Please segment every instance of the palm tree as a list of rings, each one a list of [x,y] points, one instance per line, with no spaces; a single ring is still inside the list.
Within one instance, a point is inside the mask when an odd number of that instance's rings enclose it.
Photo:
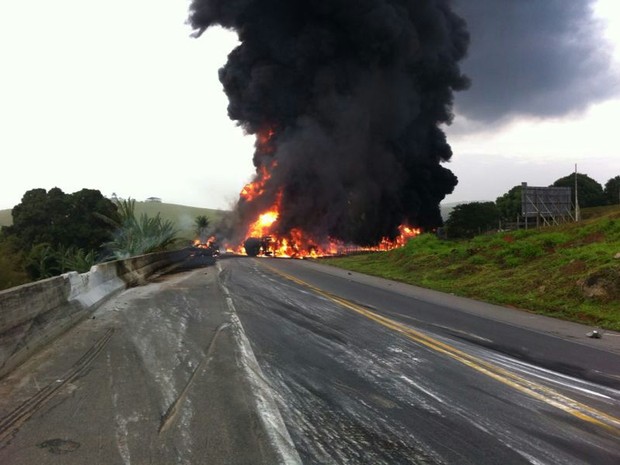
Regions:
[[[195,230],[196,234],[200,237],[200,242],[206,242],[207,230],[210,224],[209,218],[205,215],[200,215],[195,218]]]
[[[57,267],[55,253],[51,246],[46,243],[34,245],[27,256],[25,269],[30,277],[35,280],[43,279],[51,277],[57,274]]]
[[[90,270],[92,266],[96,263],[96,254],[94,250],[87,251],[81,248],[73,247],[66,248],[60,247],[57,251],[57,258],[59,265],[59,272],[64,273],[70,271],[75,271],[80,273],[84,273]]]
[[[120,218],[118,223],[107,217],[101,217],[106,221],[116,227],[113,240],[103,245],[110,251],[113,258],[119,259],[166,250],[178,241],[177,237],[178,231],[170,220],[162,220],[159,213],[154,217],[149,217],[144,213],[137,219],[135,212],[135,200],[131,198],[117,202],[118,213]]]

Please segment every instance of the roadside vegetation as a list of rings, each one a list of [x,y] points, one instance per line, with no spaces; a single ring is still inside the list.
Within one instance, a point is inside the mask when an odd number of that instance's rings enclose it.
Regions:
[[[206,216],[209,220],[211,224],[217,224],[226,212],[223,210],[211,209],[166,203],[139,201],[135,200],[135,213],[138,217],[145,213],[149,217],[155,217],[158,213],[163,221],[171,221],[177,230],[179,238],[185,240],[190,241],[196,239],[195,234],[195,219],[199,216]],[[10,208],[5,210],[0,210],[0,226],[10,226],[13,224],[12,211]],[[122,199],[115,199],[114,201],[122,201]]]
[[[446,219],[445,232],[450,237],[456,239],[471,238],[478,234],[499,229],[514,229],[515,224],[525,221],[522,215],[522,186],[518,184],[492,202],[474,202],[458,204],[450,209]],[[608,180],[604,186],[585,174],[577,173],[572,173],[564,177],[557,179],[550,187],[566,187],[571,189],[571,203],[574,209],[575,203],[575,183],[577,187],[579,195],[579,208],[584,209],[592,209],[620,204],[620,176],[616,176]]]
[[[0,290],[47,278],[71,271],[86,272],[97,263],[155,252],[178,249],[189,246],[196,237],[198,226],[201,234],[207,234],[211,220],[219,218],[222,212],[155,202],[137,202],[132,199],[105,198],[98,190],[84,189],[69,195],[56,187],[48,191],[44,189],[33,189],[25,193],[21,202],[9,211],[10,222],[5,214],[0,219]]]
[[[143,213],[138,216],[135,212],[135,200],[129,199],[115,202],[117,209],[113,218],[102,215],[98,215],[112,228],[112,239],[101,246],[107,255],[105,258],[122,259],[145,254],[168,250],[179,244],[178,233],[173,222],[169,220],[163,220],[158,212],[153,218]]]
[[[7,266],[0,277],[0,289],[54,276],[69,271],[86,271],[96,262],[105,258],[105,251],[100,247],[104,242],[112,239],[112,227],[104,221],[102,217],[117,218],[117,209],[113,202],[105,198],[98,190],[84,189],[69,195],[58,188],[48,190],[39,188],[30,190],[25,193],[21,202],[12,209],[12,225],[3,226],[0,233],[0,251]]]
[[[469,239],[449,240],[439,238],[433,234],[423,234],[409,241],[406,247],[388,252],[329,259],[327,264],[428,288],[612,330],[620,330],[620,206],[584,210],[584,221],[545,228],[481,234]]]

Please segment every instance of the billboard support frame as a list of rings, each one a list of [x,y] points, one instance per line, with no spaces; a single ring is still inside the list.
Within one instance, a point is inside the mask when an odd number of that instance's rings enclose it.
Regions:
[[[522,203],[521,208],[525,223],[525,229],[529,229],[529,218],[536,218],[536,228],[540,227],[541,221],[545,226],[558,225],[566,222],[570,220],[575,222],[575,218],[572,212],[573,207],[571,198],[572,192],[570,187],[529,187],[526,182],[522,182]]]

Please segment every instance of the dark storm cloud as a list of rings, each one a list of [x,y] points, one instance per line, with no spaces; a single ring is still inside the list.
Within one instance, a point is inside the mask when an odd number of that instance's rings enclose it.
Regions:
[[[219,25],[236,30],[241,43],[229,56],[228,62],[220,71],[220,78],[229,99],[229,116],[252,135],[275,131],[269,143],[258,144],[254,157],[258,180],[265,166],[271,173],[259,198],[250,202],[241,199],[237,207],[239,232],[265,208],[281,200],[281,213],[277,228],[282,235],[297,227],[318,237],[331,237],[360,244],[372,244],[387,236],[394,237],[402,222],[429,228],[441,224],[439,202],[456,187],[457,178],[440,163],[450,160],[452,152],[439,126],[452,120],[453,91],[466,89],[469,80],[462,74],[458,63],[466,54],[469,38],[464,21],[451,11],[451,0],[193,0],[190,20],[198,35],[210,26]]]
[[[456,97],[456,110],[469,118],[491,123],[516,116],[556,117],[583,110],[593,103],[605,100],[619,92],[617,73],[610,68],[609,45],[603,38],[603,29],[592,13],[593,0],[455,0],[454,8],[467,22],[472,37],[468,55],[462,64],[463,71],[472,79],[472,88]]]

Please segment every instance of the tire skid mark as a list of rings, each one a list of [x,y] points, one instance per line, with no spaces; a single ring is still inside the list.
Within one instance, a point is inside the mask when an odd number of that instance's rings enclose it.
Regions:
[[[0,449],[5,447],[23,424],[26,422],[50,400],[65,386],[69,383],[82,376],[106,346],[115,332],[114,328],[109,328],[83,355],[63,376],[50,383],[24,402],[9,414],[0,419]]]
[[[208,347],[204,357],[194,370],[181,393],[170,406],[166,412],[162,417],[158,433],[160,435],[164,434],[174,422],[179,412],[179,408],[184,402],[187,397],[188,392],[197,374],[207,367],[216,344],[218,337],[222,331],[231,325],[228,323],[222,323],[217,329],[215,334]]]

